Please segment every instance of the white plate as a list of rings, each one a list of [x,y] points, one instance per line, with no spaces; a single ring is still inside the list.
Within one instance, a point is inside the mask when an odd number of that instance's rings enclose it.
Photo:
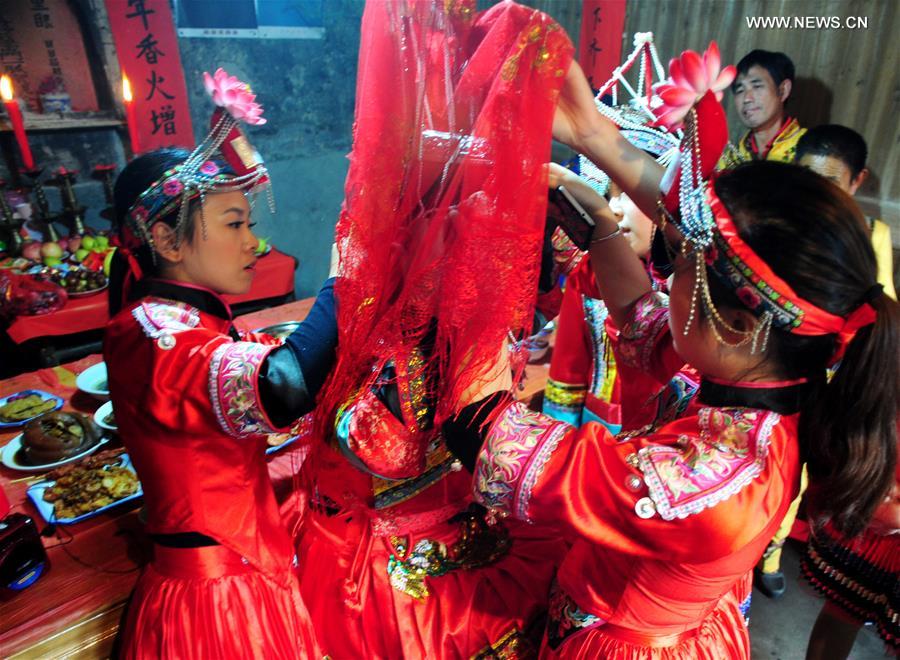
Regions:
[[[98,443],[86,450],[63,460],[51,463],[39,465],[34,465],[22,462],[19,459],[24,457],[18,455],[22,447],[23,434],[19,434],[12,439],[0,452],[0,462],[10,469],[27,472],[42,472],[70,463],[86,456],[94,452],[103,445],[108,442],[108,438],[101,438]]]
[[[100,514],[112,508],[136,499],[142,496],[142,489],[140,485],[135,493],[115,501],[107,505],[73,518],[56,518],[54,514],[54,504],[43,499],[44,491],[56,482],[50,481],[45,481],[34,484],[28,488],[27,494],[38,511],[47,522],[62,524],[73,524]],[[130,470],[135,471],[127,454],[122,454],[121,466]]]
[[[102,401],[109,401],[109,395],[107,368],[105,362],[101,362],[86,369],[80,373],[76,379],[76,385],[78,389]]]
[[[113,406],[111,401],[108,401],[98,408],[93,417],[95,423],[100,427],[107,430],[116,432],[118,430],[116,425],[105,422],[104,419],[113,412]]]

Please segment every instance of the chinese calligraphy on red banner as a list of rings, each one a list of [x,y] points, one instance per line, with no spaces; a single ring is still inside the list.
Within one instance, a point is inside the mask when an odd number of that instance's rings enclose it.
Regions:
[[[584,70],[592,87],[596,90],[608,80],[614,70],[621,62],[621,49],[625,20],[626,0],[583,0],[581,32],[579,43],[579,63]]]
[[[141,152],[167,146],[193,147],[194,142],[185,83],[170,6],[168,0],[105,0],[122,74],[128,77],[133,92],[134,114]]]

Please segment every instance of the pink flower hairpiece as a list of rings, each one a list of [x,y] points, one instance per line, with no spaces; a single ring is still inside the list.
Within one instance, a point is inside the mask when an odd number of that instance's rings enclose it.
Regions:
[[[658,118],[655,123],[671,130],[678,128],[692,106],[710,89],[714,92],[717,100],[721,101],[724,91],[733,81],[737,72],[735,65],[730,65],[722,69],[719,49],[716,42],[712,41],[702,57],[696,52],[688,50],[684,51],[679,58],[671,59],[669,65],[670,79],[655,86],[655,91],[663,103],[657,111]]]
[[[204,85],[216,105],[226,110],[234,119],[243,121],[251,125],[261,125],[266,123],[266,119],[262,118],[263,109],[261,105],[255,101],[256,96],[252,92],[249,86],[234,76],[230,76],[221,66],[212,77],[208,72],[204,72]]]

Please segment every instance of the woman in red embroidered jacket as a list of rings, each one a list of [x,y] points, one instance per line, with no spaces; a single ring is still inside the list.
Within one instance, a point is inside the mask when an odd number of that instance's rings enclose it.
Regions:
[[[666,229],[676,257],[670,299],[651,291],[640,262],[623,241],[610,214],[597,225],[590,254],[603,297],[623,335],[623,358],[658,376],[671,375],[685,360],[701,373],[700,413],[679,419],[650,435],[618,443],[602,425],[590,423],[578,429],[503,401],[503,394],[492,395],[494,421],[479,433],[490,405],[481,400],[463,409],[447,443],[475,473],[475,489],[482,502],[501,514],[538,523],[555,522],[574,543],[559,571],[544,648],[547,657],[663,658],[750,658],[749,640],[739,607],[750,572],[797,491],[802,453],[809,467],[812,516],[852,534],[859,532],[893,483],[899,369],[892,368],[883,389],[864,386],[875,364],[897,364],[900,311],[875,285],[876,265],[861,216],[850,199],[795,166],[758,162],[724,174],[707,187],[702,181],[719,155],[727,130],[697,122],[697,116],[724,117],[711,91],[689,115],[680,166],[678,215]],[[653,210],[662,173],[623,144],[589,109],[590,92],[574,64],[554,134],[595,161],[648,209]],[[831,383],[826,383],[826,367],[840,354],[844,363]],[[850,406],[865,408],[867,415],[849,414]]]
[[[179,150],[161,150],[138,157],[123,170],[114,188],[119,241],[111,307],[125,302],[107,326],[104,345],[111,395],[120,432],[141,481],[154,557],[135,587],[120,643],[123,658],[247,658],[251,657],[308,658],[321,656],[300,592],[293,542],[277,507],[265,460],[266,434],[287,431],[300,416],[308,412],[333,360],[336,334],[331,283],[324,287],[308,319],[283,343],[262,335],[239,335],[233,327],[230,309],[220,295],[246,293],[252,282],[257,249],[246,193],[266,175],[260,162],[246,170],[211,155],[223,141],[214,133],[192,154]],[[230,128],[227,118],[215,126]]]

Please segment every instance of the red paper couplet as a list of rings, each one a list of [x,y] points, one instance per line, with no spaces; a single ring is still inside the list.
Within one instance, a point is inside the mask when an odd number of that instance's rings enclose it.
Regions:
[[[107,12],[122,73],[129,78],[134,98],[135,129],[139,140],[138,151],[147,151],[166,146],[194,147],[194,141],[186,89],[173,18],[168,0],[106,0]],[[121,81],[113,89],[121,90]]]
[[[626,0],[583,0],[582,11],[582,19],[578,59],[593,89],[597,89],[607,81],[615,68],[621,63],[621,49],[625,22]]]

